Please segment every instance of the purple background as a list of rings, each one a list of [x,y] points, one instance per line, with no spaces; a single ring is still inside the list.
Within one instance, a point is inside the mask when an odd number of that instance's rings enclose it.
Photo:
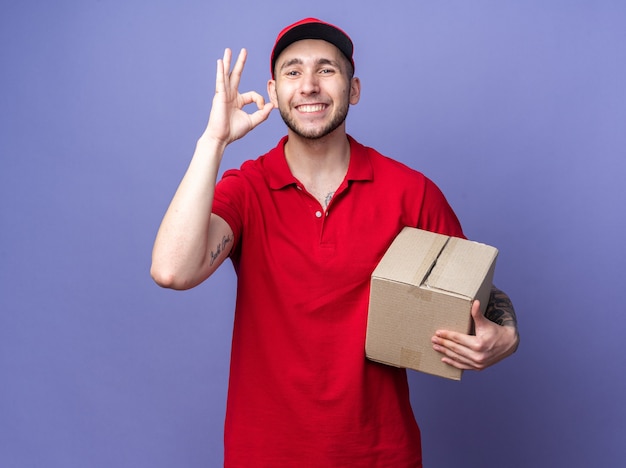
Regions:
[[[626,465],[626,389],[624,331],[626,124],[626,4],[620,0],[436,1],[318,1],[308,8],[300,2],[121,1],[2,1],[0,15],[0,466],[8,468],[213,467],[222,462],[222,434],[235,280],[230,264],[197,289],[182,293],[159,289],[149,278],[150,253],[156,229],[206,123],[213,90],[215,61],[226,47],[250,49],[242,88],[265,92],[269,51],[280,28],[309,14],[341,25],[355,40],[357,72],[363,83],[362,101],[350,111],[348,130],[355,138],[426,173],[444,190],[469,236],[501,249],[495,282],[513,297],[521,322],[522,346],[514,357],[482,373],[467,373],[460,384],[411,372],[414,409],[422,428],[425,461],[429,467],[614,467]],[[270,121],[230,148],[223,167],[233,167],[271,148],[285,132],[277,112]]]

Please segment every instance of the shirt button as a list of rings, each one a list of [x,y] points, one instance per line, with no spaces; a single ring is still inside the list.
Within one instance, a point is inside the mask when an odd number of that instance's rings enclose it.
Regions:
[[[322,212],[320,211],[316,211],[315,215],[318,219],[319,218],[322,216]]]

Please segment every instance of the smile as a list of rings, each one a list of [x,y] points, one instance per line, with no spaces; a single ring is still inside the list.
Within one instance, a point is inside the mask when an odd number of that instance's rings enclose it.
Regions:
[[[306,113],[310,113],[319,112],[325,109],[326,106],[323,104],[312,104],[310,105],[303,105],[297,106],[297,110],[300,112]]]

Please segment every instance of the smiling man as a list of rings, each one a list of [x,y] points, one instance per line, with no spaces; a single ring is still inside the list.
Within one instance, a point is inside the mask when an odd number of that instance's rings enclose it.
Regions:
[[[277,103],[281,116],[291,131],[301,137],[308,139],[318,139],[331,134],[344,124],[350,105],[357,104],[360,96],[360,83],[358,78],[353,78],[353,67],[336,47],[325,41],[309,39],[295,42],[281,52],[278,72],[280,87],[275,79],[269,82],[269,92],[273,102]],[[306,118],[299,127],[297,117]],[[320,93],[320,87],[324,87],[324,94]]]
[[[354,75],[353,44],[347,34],[337,27],[310,17],[285,28],[278,36],[271,55],[270,103],[256,92],[242,94],[237,91],[247,55],[243,49],[231,69],[231,52],[227,49],[217,66],[216,89],[207,129],[199,139],[191,163],[165,215],[155,241],[151,273],[158,285],[185,290],[203,282],[229,257],[237,271],[238,283],[225,430],[225,467],[383,467],[404,468],[421,466],[420,433],[410,405],[406,371],[366,360],[364,347],[371,273],[396,235],[407,225],[463,238],[460,223],[438,187],[422,174],[361,144],[346,134],[345,122],[350,106],[359,102],[361,83]],[[513,307],[504,293],[494,289],[485,319],[474,305],[475,336],[441,330],[432,340],[445,362],[458,368],[480,370],[512,354],[519,343]],[[287,125],[287,135],[269,152],[228,172],[215,184],[225,148],[264,121],[276,107]],[[257,110],[248,114],[242,108],[255,103]]]

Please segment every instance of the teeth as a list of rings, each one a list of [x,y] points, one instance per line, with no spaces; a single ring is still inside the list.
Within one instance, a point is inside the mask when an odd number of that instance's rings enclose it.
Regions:
[[[317,105],[303,105],[298,107],[298,111],[308,113],[313,112],[318,112],[324,109],[324,105],[320,104],[315,104]]]

